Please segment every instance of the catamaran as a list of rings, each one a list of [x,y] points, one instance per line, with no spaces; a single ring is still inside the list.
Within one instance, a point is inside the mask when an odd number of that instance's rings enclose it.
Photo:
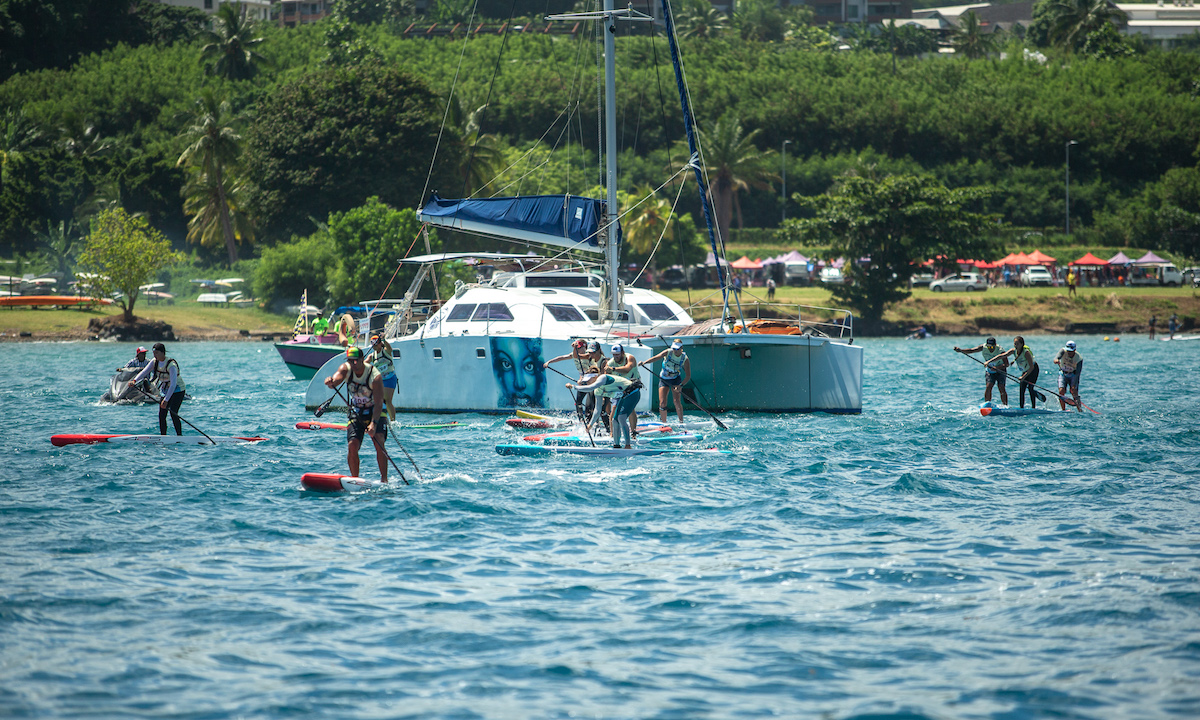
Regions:
[[[690,361],[691,378],[685,390],[705,409],[718,411],[859,413],[862,406],[862,347],[855,345],[850,311],[797,305],[766,322],[743,317],[723,260],[716,268],[723,300],[721,317],[696,323],[685,308],[660,293],[627,285],[618,278],[621,239],[617,195],[615,45],[612,31],[604,31],[606,199],[564,195],[447,199],[434,195],[417,214],[423,224],[477,236],[561,249],[550,257],[497,253],[433,253],[400,261],[418,267],[415,277],[386,327],[399,383],[392,400],[398,412],[510,412],[516,409],[573,409],[574,399],[557,370],[574,382],[579,372],[570,361],[544,366],[547,360],[570,353],[574,339],[600,341],[606,356],[616,343],[641,363],[679,340]],[[477,282],[457,282],[452,298],[435,298],[424,322],[413,322],[419,294],[439,263],[474,263],[494,269],[490,279],[481,273]],[[691,152],[714,255],[724,260],[713,226],[700,153],[668,5],[662,4]],[[614,10],[612,0],[605,0],[603,11],[550,16],[548,20],[599,20],[608,28],[617,20],[650,21],[650,17],[632,9]],[[306,407],[312,410],[333,396],[323,383],[342,360],[335,356],[317,371],[306,394]],[[645,386],[639,411],[656,408],[659,362],[640,371]],[[599,264],[574,259],[578,256],[603,258]]]

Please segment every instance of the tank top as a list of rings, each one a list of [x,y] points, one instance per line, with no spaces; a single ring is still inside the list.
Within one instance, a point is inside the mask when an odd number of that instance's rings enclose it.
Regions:
[[[1034,357],[1032,352],[1028,346],[1024,346],[1022,352],[1014,355],[1014,363],[1023,375],[1026,373],[1034,366]]]
[[[677,358],[673,351],[668,351],[667,355],[663,358],[661,368],[659,375],[662,379],[672,380],[680,376],[685,362],[688,356],[685,352],[681,352]]]
[[[572,358],[577,368],[579,376],[586,375],[591,364],[590,360],[586,355],[580,356],[573,353],[572,352]]]
[[[374,408],[372,389],[372,385],[375,379],[381,375],[375,366],[366,364],[363,374],[357,375],[351,370],[347,378],[347,388],[350,405],[349,410],[349,419],[354,420],[361,420],[369,422],[373,414]]]
[[[640,376],[639,367],[635,358],[634,363],[628,371],[624,372],[620,372],[612,367],[614,363],[610,361],[610,368],[609,372],[613,375],[625,378],[635,382],[641,380]],[[627,358],[633,358],[629,355],[626,355]]]
[[[987,364],[987,370],[994,372],[1002,372],[1003,368],[1007,367],[1007,360],[1003,360],[995,363],[990,363],[991,360],[1004,352],[998,345],[991,349],[985,345],[981,353],[985,358],[985,362],[991,364]]]
[[[1059,365],[1062,373],[1068,375],[1073,375],[1077,370],[1078,366],[1082,359],[1081,355],[1077,350],[1072,357],[1068,356],[1065,350],[1060,350],[1058,355]]]
[[[385,347],[381,352],[377,350],[373,349],[366,359],[368,363],[373,365],[379,371],[382,376],[386,376],[390,374],[394,374],[393,355],[389,349]]]
[[[176,386],[174,392],[184,392],[186,387],[181,374],[180,366],[174,358],[169,358],[161,362],[154,361],[155,365],[154,369],[155,379],[161,393],[165,395],[170,386],[170,379],[169,370],[172,363],[176,366]]]
[[[603,376],[605,384],[598,388],[594,391],[595,395],[602,397],[613,398],[622,396],[629,387],[633,385],[633,381],[617,375],[609,373]]]

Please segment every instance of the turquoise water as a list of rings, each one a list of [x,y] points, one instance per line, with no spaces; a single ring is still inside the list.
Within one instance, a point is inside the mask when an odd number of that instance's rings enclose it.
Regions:
[[[981,368],[949,350],[968,339],[866,340],[864,411],[860,416],[729,416],[732,432],[710,436],[733,457],[542,460],[499,457],[492,447],[515,436],[496,416],[458,415],[466,429],[398,435],[420,468],[422,479],[395,453],[413,484],[347,497],[301,492],[302,472],[345,469],[343,433],[298,430],[305,383],[293,380],[269,344],[173,344],[193,396],[182,415],[209,434],[262,434],[272,440],[252,447],[51,447],[49,435],[70,432],[156,432],[154,408],[98,406],[112,369],[132,355],[132,346],[104,344],[2,344],[0,352],[11,378],[0,391],[6,469],[0,476],[0,717],[125,718],[1188,718],[1200,716],[1200,434],[1196,418],[1200,343],[1082,338],[1084,401],[1102,414],[981,418]],[[1031,347],[1045,362],[1063,338],[1032,337]]]

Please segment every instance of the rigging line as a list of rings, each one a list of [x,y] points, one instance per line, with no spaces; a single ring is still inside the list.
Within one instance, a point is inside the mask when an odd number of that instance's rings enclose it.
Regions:
[[[645,271],[652,263],[654,257],[674,217],[674,212],[682,192],[684,183],[679,183],[680,188],[672,207],[672,211],[664,224],[663,231],[643,266],[637,275],[629,285],[633,286]]]
[[[418,201],[418,205],[422,204],[428,196],[430,183],[440,148],[440,144],[444,133],[446,122],[454,97],[454,93],[460,74],[468,43],[464,41],[463,45],[447,99],[441,123],[421,197]],[[472,25],[479,0],[475,0],[472,7],[471,21]]]
[[[466,196],[467,185],[471,167],[479,140],[483,133],[483,119],[490,105],[496,81],[500,73],[500,62],[506,50],[510,32],[506,29],[502,37],[502,43],[500,51],[497,55],[492,77],[489,83],[488,90],[478,123],[479,131],[475,141],[471,147],[468,157],[461,196]],[[509,15],[507,24],[511,25],[517,0],[513,0]],[[470,21],[473,23],[474,15],[474,10]]]
[[[402,264],[397,262],[397,267],[380,296],[377,300],[381,300],[385,297],[390,286],[395,279]],[[420,239],[422,230],[427,226],[423,224],[418,230],[417,234],[410,245],[404,256],[407,258],[410,254],[418,239]]]
[[[524,154],[501,171],[500,174],[508,172],[524,161],[531,154],[536,151],[537,147],[542,144],[545,138],[561,118],[566,114],[568,123],[570,116],[569,111],[571,107],[570,102],[562,109],[551,124],[543,133],[543,134]],[[510,182],[505,188],[510,187],[513,183]],[[497,193],[493,193],[490,197],[495,197]]]

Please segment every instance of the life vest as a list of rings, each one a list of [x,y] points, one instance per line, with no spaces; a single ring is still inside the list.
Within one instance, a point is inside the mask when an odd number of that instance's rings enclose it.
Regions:
[[[159,392],[165,396],[170,386],[169,368],[173,362],[176,369],[176,386],[174,392],[184,392],[186,388],[178,362],[173,358],[168,358],[160,363],[154,360],[155,367],[154,368],[155,382],[159,388]]]
[[[1000,349],[999,345],[989,348],[986,344],[982,351],[985,361],[987,369],[992,372],[1001,373],[1008,363],[1006,358],[995,363],[991,363],[991,360],[1002,354],[1004,351]]]
[[[1073,357],[1068,356],[1065,351],[1061,351],[1058,356],[1060,371],[1065,375],[1074,375],[1077,371],[1078,367],[1082,360],[1081,354],[1076,350]]]
[[[641,381],[639,367],[636,360],[633,356],[626,354],[625,357],[635,360],[632,366],[628,371],[621,372],[613,368],[614,362],[610,361],[610,367],[609,371],[612,375],[622,377],[634,381]]]
[[[673,351],[669,351],[663,359],[659,376],[659,378],[670,380],[680,377],[687,357],[686,352],[681,352],[677,358]]]
[[[1034,366],[1034,355],[1027,345],[1023,347],[1022,353],[1014,354],[1014,363],[1020,371],[1022,375],[1028,372]]]
[[[347,392],[350,405],[349,410],[349,416],[352,421],[357,420],[369,421],[373,415],[374,407],[372,388],[374,380],[381,375],[375,366],[367,364],[362,374],[357,375],[351,370],[347,377]]]
[[[595,390],[594,394],[599,397],[606,398],[614,398],[623,396],[634,386],[635,381],[613,374],[604,374],[603,379],[604,384]]]
[[[384,347],[382,352],[373,349],[367,357],[367,363],[374,365],[383,377],[394,373],[393,355],[387,347]]]

